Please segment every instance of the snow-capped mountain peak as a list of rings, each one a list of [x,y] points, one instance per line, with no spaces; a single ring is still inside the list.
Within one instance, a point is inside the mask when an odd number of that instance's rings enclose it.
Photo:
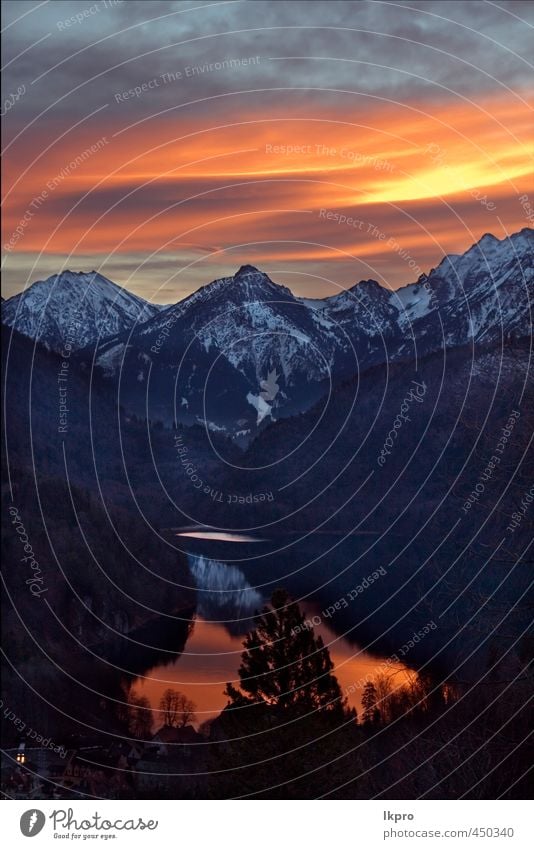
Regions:
[[[534,233],[529,228],[500,240],[488,233],[461,255],[445,255],[437,266],[414,282],[394,292],[371,278],[324,299],[299,298],[253,265],[242,265],[233,276],[218,278],[174,305],[164,308],[146,303],[94,271],[88,274],[67,271],[40,282],[1,305],[5,323],[59,351],[68,336],[74,349],[97,345],[96,361],[112,380],[120,373],[125,405],[146,415],[145,383],[149,368],[154,415],[167,421],[182,420],[187,423],[209,420],[212,428],[226,429],[227,433],[253,432],[258,413],[247,399],[263,399],[262,388],[271,373],[277,375],[279,390],[268,406],[269,418],[301,411],[323,395],[329,382],[341,380],[385,360],[404,360],[480,341],[494,343],[505,336],[526,336],[532,332],[532,292],[534,281]],[[180,409],[175,409],[174,397],[181,399]]]
[[[249,264],[245,264],[240,267],[234,276],[235,279],[242,279],[250,277],[255,277],[259,276],[263,277],[267,276],[257,268],[254,266]]]
[[[78,350],[94,344],[112,335],[125,331],[137,323],[143,323],[162,309],[159,305],[150,303],[114,283],[96,271],[86,272],[75,272],[67,270],[43,280],[37,281],[21,293],[14,296],[2,304],[2,321],[29,337],[43,342],[49,348],[61,351],[68,342],[69,350]]]
[[[242,265],[232,277],[223,278],[225,284],[221,293],[224,297],[233,302],[239,300],[240,302],[251,301],[286,300],[295,301],[295,296],[288,288],[272,281],[270,277],[264,272],[251,265]],[[206,293],[211,295],[218,288],[217,284],[221,281],[217,280],[205,287]]]
[[[505,332],[521,325],[525,333],[528,329],[524,323],[528,313],[529,294],[532,290],[533,283],[534,231],[525,228],[519,232],[501,240],[488,233],[461,255],[445,255],[436,268],[417,282],[404,287],[391,294],[391,302],[400,308],[400,326],[404,329],[413,322],[427,318],[441,310],[441,318],[448,323],[452,317],[461,321],[470,313],[470,320],[473,324],[490,332]]]

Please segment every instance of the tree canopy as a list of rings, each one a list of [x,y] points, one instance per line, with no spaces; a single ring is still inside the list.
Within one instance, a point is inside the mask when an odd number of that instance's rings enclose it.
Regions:
[[[316,711],[338,718],[342,717],[348,710],[336,677],[332,674],[333,664],[328,650],[320,636],[316,637],[313,628],[309,626],[297,603],[293,601],[284,590],[275,590],[271,600],[271,605],[264,608],[254,629],[246,637],[239,672],[240,684],[238,689],[229,683],[225,692],[230,700],[230,705],[238,707],[250,704],[262,704],[279,714],[298,716]]]
[[[196,704],[179,691],[168,687],[164,692],[159,703],[159,710],[163,720],[163,724],[174,727],[183,727],[193,722],[195,718]]]

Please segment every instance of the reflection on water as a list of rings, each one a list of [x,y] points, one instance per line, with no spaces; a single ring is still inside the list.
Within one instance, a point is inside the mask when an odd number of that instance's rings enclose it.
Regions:
[[[241,534],[218,531],[214,531],[206,529],[200,529],[202,530],[181,531],[176,533],[176,536],[207,540],[234,542],[263,542],[266,541],[258,537]]]
[[[243,637],[254,625],[253,617],[268,600],[268,593],[263,594],[251,585],[240,568],[200,554],[189,556],[191,570],[198,589],[197,615],[182,654],[171,661],[156,665],[134,684],[137,693],[148,697],[153,709],[157,711],[159,700],[165,689],[170,687],[181,691],[197,704],[197,725],[219,713],[228,702],[223,693],[227,682],[237,683]],[[337,634],[320,613],[319,605],[310,600],[300,606],[307,617],[313,617],[315,634],[321,636],[330,653],[340,685],[350,704],[360,711],[362,690],[366,681],[384,670],[386,658],[368,653],[343,634]],[[410,674],[405,665],[387,660],[387,674],[395,677],[396,686],[405,683]],[[161,724],[160,717],[155,713],[155,727]]]
[[[242,571],[235,566],[202,556],[189,555],[190,568],[197,588],[198,596],[197,610],[200,618],[218,623],[224,623],[228,631],[234,634],[244,634],[252,625],[251,617],[265,604],[265,598],[248,583]]]
[[[181,691],[197,704],[197,725],[219,713],[225,707],[227,700],[223,693],[227,682],[236,682],[242,647],[242,636],[232,636],[224,625],[205,621],[201,618],[196,618],[184,652],[170,664],[156,666],[135,682],[135,689],[138,694],[147,696],[154,711],[156,729],[162,724],[161,718],[156,712],[159,701],[165,689],[170,687]]]
[[[225,626],[197,618],[183,654],[170,664],[156,666],[134,683],[137,694],[147,696],[155,713],[155,727],[163,724],[157,713],[158,704],[164,690],[171,687],[184,693],[197,704],[197,725],[219,714],[228,702],[223,693],[227,682],[239,683],[237,673],[243,648],[241,636],[232,635]],[[366,680],[383,671],[385,660],[356,648],[344,639],[337,637],[329,627],[323,623],[315,629],[315,633],[320,634],[328,647],[335,667],[334,671],[350,705],[355,707],[360,712],[363,687]],[[411,677],[409,671],[401,663],[388,663],[388,675],[395,675],[395,687],[404,684]]]

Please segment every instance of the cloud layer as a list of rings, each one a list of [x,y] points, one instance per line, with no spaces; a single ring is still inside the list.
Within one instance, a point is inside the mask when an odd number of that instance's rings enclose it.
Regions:
[[[443,252],[463,250],[488,230],[500,236],[526,225],[520,198],[532,183],[532,162],[529,39],[534,11],[527,3],[440,3],[219,3],[200,6],[165,2],[101,3],[6,3],[4,108],[5,116],[5,211],[3,237],[6,295],[59,267],[94,266],[144,295],[166,303],[245,262],[255,263],[302,294],[324,295],[369,276],[394,287],[414,279],[414,271],[436,263]]]

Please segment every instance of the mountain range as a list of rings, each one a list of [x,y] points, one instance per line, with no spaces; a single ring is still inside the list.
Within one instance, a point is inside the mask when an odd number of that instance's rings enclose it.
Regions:
[[[457,627],[455,599],[459,596],[464,621],[495,593],[491,615],[486,609],[484,626],[489,634],[502,609],[514,610],[531,579],[525,556],[533,528],[528,510],[532,484],[533,379],[531,341],[532,231],[523,231],[504,243],[487,236],[460,257],[447,257],[424,278],[394,293],[369,280],[329,299],[300,299],[250,266],[204,287],[177,305],[158,309],[143,320],[144,304],[132,299],[132,317],[122,308],[120,332],[105,337],[105,328],[120,321],[112,305],[123,290],[99,279],[93,302],[76,289],[76,276],[65,280],[67,311],[54,302],[55,323],[47,320],[48,305],[62,289],[55,278],[36,287],[36,291],[50,289],[50,298],[38,301],[32,321],[5,334],[4,354],[6,494],[25,517],[33,517],[32,535],[40,541],[42,563],[54,562],[47,536],[66,558],[76,551],[76,523],[91,520],[90,536],[114,559],[108,515],[121,514],[133,551],[148,550],[154,572],[164,562],[170,529],[199,524],[269,537],[277,553],[294,535],[310,539],[309,559],[323,532],[327,549],[317,562],[316,579],[332,583],[332,604],[344,592],[334,578],[343,571],[330,548],[346,539],[347,558],[356,559],[358,580],[385,563],[391,616],[422,598],[424,620],[413,621],[414,629],[450,606],[454,612],[439,622],[440,643],[457,647],[466,637]],[[65,360],[62,349],[72,316],[79,317],[81,304],[89,310],[84,320],[94,336]],[[113,607],[95,591],[92,565],[76,553],[71,563],[84,596],[109,611]],[[131,559],[119,564],[121,580],[133,569],[140,589],[152,580]],[[184,587],[215,580],[196,565],[190,578],[181,563]],[[299,566],[290,553],[272,558],[281,568]],[[16,298],[4,304],[5,321],[17,320]],[[258,584],[255,559],[243,574],[252,587]],[[307,567],[295,591],[306,594],[310,571]],[[141,624],[145,613],[133,610],[128,628]],[[47,337],[30,338],[37,326],[47,328]],[[190,603],[173,588],[173,604]],[[277,571],[260,579],[281,583]],[[500,585],[506,570],[513,570],[513,580]],[[68,620],[67,597],[60,613]],[[191,421],[175,421],[175,411]],[[325,379],[321,356],[329,364]],[[81,507],[71,504],[72,490]]]
[[[323,299],[300,298],[251,265],[243,265],[234,275],[213,281],[176,304],[165,307],[146,302],[94,271],[86,274],[67,271],[38,282],[2,304],[2,322],[59,353],[67,342],[82,367],[96,369],[113,385],[123,406],[139,415],[166,423],[200,424],[246,443],[271,421],[308,410],[331,391],[332,385],[380,363],[415,360],[433,353],[479,343],[490,345],[503,339],[529,337],[532,325],[531,303],[534,274],[534,230],[526,228],[500,241],[488,233],[462,255],[447,255],[428,274],[394,292],[371,279]]]

